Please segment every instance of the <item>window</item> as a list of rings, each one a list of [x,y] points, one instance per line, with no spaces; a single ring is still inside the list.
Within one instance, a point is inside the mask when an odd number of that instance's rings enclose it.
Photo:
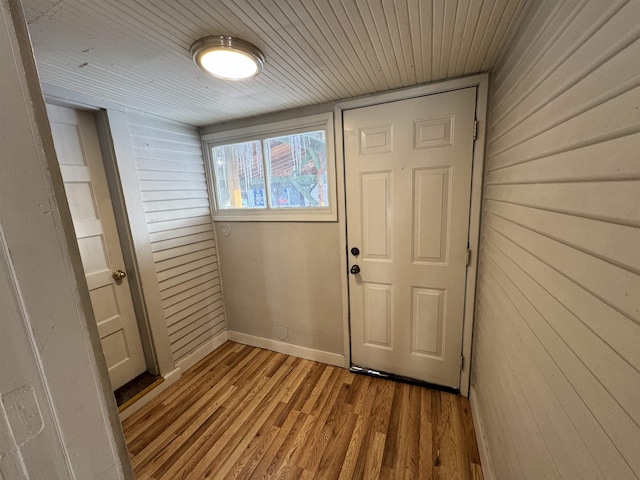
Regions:
[[[209,171],[214,194],[214,220],[287,221],[335,221],[335,186],[333,152],[332,117],[330,113],[300,119],[210,134],[203,137],[209,161]]]

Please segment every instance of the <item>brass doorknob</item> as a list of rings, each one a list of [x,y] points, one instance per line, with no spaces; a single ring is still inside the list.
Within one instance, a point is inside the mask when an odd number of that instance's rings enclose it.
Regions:
[[[113,271],[112,276],[115,280],[121,280],[126,277],[126,273],[123,271],[119,269]]]

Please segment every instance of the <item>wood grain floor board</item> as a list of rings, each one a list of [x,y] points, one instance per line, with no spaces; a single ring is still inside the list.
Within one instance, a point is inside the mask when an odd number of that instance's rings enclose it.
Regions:
[[[247,416],[244,422],[219,452],[214,449],[207,455],[215,458],[206,470],[203,478],[219,478],[223,475],[218,472],[226,473],[235,462],[244,452],[247,446],[259,430],[259,426],[265,421],[273,422],[277,417],[278,407],[286,406],[286,402],[287,392],[298,387],[302,379],[301,373],[308,367],[305,360],[297,359],[290,365],[291,369],[284,381],[284,395],[277,395],[275,389],[283,390],[282,386],[276,384],[261,400],[254,414]],[[282,433],[293,426],[294,421],[288,418],[279,430],[278,437],[282,437]],[[272,442],[269,452],[274,447]],[[283,437],[278,443],[282,443]],[[219,459],[225,459],[221,463]]]
[[[122,424],[137,480],[213,479],[340,480],[360,479],[483,480],[469,404],[465,398],[416,386],[352,374],[347,370],[231,342],[226,343],[183,374],[180,380]]]
[[[406,473],[405,478],[413,480],[419,478],[420,438],[421,431],[420,416],[420,390],[412,388],[410,392],[409,405],[408,433],[407,444],[408,448],[406,466]]]
[[[274,478],[278,480],[282,480],[292,478],[296,475],[301,476],[303,472],[301,468],[297,465],[297,461],[304,452],[304,445],[306,440],[311,434],[312,428],[315,422],[315,418],[313,416],[302,413],[300,414],[306,416],[305,420],[300,430],[293,441],[286,454],[281,467],[276,474]]]
[[[425,389],[420,389],[420,432],[419,449],[420,453],[418,463],[419,479],[433,480],[432,468],[435,458],[433,454],[433,434],[432,395],[432,391]],[[432,455],[425,455],[424,452],[432,452]]]
[[[237,374],[241,371],[241,367],[260,353],[251,351],[243,357],[237,358],[243,362],[233,366],[223,366],[215,371],[205,370],[200,377],[193,377],[181,378],[181,381],[168,389],[171,394],[157,397],[150,405],[133,415],[124,425],[125,434],[128,440],[130,451],[135,452],[150,439],[156,438],[167,424],[175,424],[176,419],[189,410],[199,399],[198,392],[214,389],[211,393],[215,393],[218,389],[223,387],[225,382],[221,383],[221,379],[233,379],[236,375],[230,375],[231,372]],[[144,415],[145,421],[137,420]],[[146,425],[146,428],[139,428],[140,425]],[[201,382],[196,381],[200,378]]]
[[[182,388],[176,390],[170,397],[173,401],[167,401],[167,405],[173,405],[172,412],[180,415],[171,417],[166,415],[163,419],[171,427],[162,429],[161,433],[157,435],[157,429],[149,428],[148,430],[156,434],[152,441],[145,444],[144,452],[134,456],[134,469],[155,454],[159,443],[166,442],[169,437],[182,437],[186,440],[193,434],[193,430],[209,419],[209,415],[237,388],[233,385],[236,375],[240,375],[245,363],[253,360],[249,365],[248,371],[257,371],[260,362],[265,363],[270,359],[268,353],[255,351],[251,351],[246,357],[246,362],[237,364],[224,378],[213,385],[210,381],[211,375],[207,375],[207,371],[203,373],[206,379],[199,384],[198,388],[204,393],[196,395],[192,388],[186,390]],[[140,436],[129,442],[130,453],[135,454],[140,444]],[[163,422],[158,422],[154,416],[144,415],[144,423],[153,422],[158,428],[162,427]],[[176,398],[184,396],[195,401],[180,404],[180,409],[174,402]],[[177,441],[173,443],[173,447],[179,446],[183,442]],[[173,448],[166,449],[162,454],[167,455]],[[166,410],[166,405],[161,405],[162,411]],[[188,379],[185,383],[189,384],[194,383]],[[162,458],[155,458],[156,463]],[[125,428],[125,436],[129,429]],[[142,437],[142,442],[148,439]],[[129,424],[125,422],[125,427]]]
[[[172,456],[175,460],[175,455],[181,455],[184,450],[190,447],[188,440],[193,435],[201,435],[203,431],[213,425],[214,420],[219,418],[223,411],[216,413],[216,409],[224,405],[225,409],[233,408],[235,404],[226,401],[227,396],[237,390],[236,383],[246,387],[240,390],[243,394],[249,387],[250,383],[241,381],[251,373],[243,371],[243,364],[251,366],[254,370],[260,372],[260,367],[269,363],[270,355],[264,351],[251,351],[246,357],[244,362],[236,362],[234,370],[216,384],[212,385],[208,376],[204,376],[203,381],[197,385],[197,390],[178,388],[176,394],[167,399],[167,403],[174,405],[173,412],[183,413],[177,417],[166,417],[155,423],[161,426],[165,425],[164,432],[177,434],[177,438],[173,443],[152,459],[154,464],[167,461],[167,457]],[[134,469],[139,458],[146,455],[152,445],[148,445],[142,455],[135,455],[133,461]],[[241,394],[234,396],[236,403],[244,398]],[[175,398],[187,397],[182,405]],[[196,403],[190,403],[189,399],[195,399]],[[162,438],[162,434],[152,441]],[[193,416],[197,414],[197,419],[194,420]],[[210,407],[214,409],[209,414]],[[125,436],[127,430],[125,422]],[[199,430],[193,432],[194,427]]]
[[[293,363],[298,359],[289,362],[284,355],[285,359],[279,358],[272,362],[268,371],[272,376],[263,377],[254,384],[250,392],[238,405],[235,415],[229,414],[219,428],[212,432],[207,442],[195,451],[186,469],[182,469],[179,463],[174,464],[174,469],[168,473],[167,478],[214,478],[213,473],[226,464],[233,458],[234,448],[241,452],[255,435],[263,423],[273,412],[279,401],[276,393],[280,381],[286,382],[288,376],[294,369]],[[184,476],[180,476],[184,471],[189,472]],[[271,370],[277,364],[278,370]]]
[[[360,415],[355,414],[356,418],[356,422],[345,454],[339,476],[338,475],[339,480],[346,480],[355,478],[354,474],[359,456],[358,455],[365,436],[365,432],[367,421],[365,417]]]
[[[255,400],[257,391],[266,396],[269,381],[273,382],[273,377],[261,376],[253,383],[248,383],[238,390],[238,394],[232,396],[223,403],[220,409],[213,414],[198,431],[194,436],[200,440],[196,442],[192,442],[187,439],[179,444],[175,442],[167,449],[170,455],[157,470],[152,470],[159,479],[164,475],[168,478],[177,478],[170,475],[182,471],[189,472],[193,465],[199,465],[202,459],[215,444],[220,445],[219,439],[223,434],[230,435],[228,426],[233,426],[238,415],[231,415],[238,412],[245,417],[249,406],[254,408],[259,399]],[[261,371],[265,371],[275,364],[281,365],[286,357],[281,355],[269,357],[260,365]],[[234,379],[230,378],[228,382],[228,388],[232,388]],[[284,370],[278,377],[284,375]]]

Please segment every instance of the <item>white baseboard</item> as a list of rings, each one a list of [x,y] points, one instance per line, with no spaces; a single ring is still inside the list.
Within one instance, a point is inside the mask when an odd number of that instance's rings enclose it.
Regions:
[[[482,420],[478,406],[478,402],[474,387],[472,386],[470,390],[469,398],[474,426],[482,468],[484,480],[495,480],[495,476],[486,442]]]
[[[344,367],[345,360],[343,355],[333,353],[295,345],[274,340],[250,335],[233,331],[227,331],[229,340],[239,343],[252,346],[266,349],[277,352],[323,363],[340,367]]]
[[[184,371],[194,365],[214,351],[229,339],[226,330],[207,341],[189,355],[176,362],[176,366]]]
[[[134,403],[119,414],[120,420],[121,422],[128,418],[148,404],[152,400],[158,396],[179,380],[182,374],[181,368],[176,368],[164,376],[164,380],[163,382]]]

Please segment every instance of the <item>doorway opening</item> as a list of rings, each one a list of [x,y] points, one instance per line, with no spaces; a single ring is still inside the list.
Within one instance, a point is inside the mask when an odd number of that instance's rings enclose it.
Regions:
[[[464,352],[469,352],[475,284],[475,265],[468,271],[471,246],[476,246],[479,219],[475,220],[475,204],[479,202],[482,166],[473,166],[476,144],[476,113],[483,83],[464,82],[455,89],[436,86],[429,91],[398,93],[393,97],[349,102],[338,106],[342,111],[341,133],[344,139],[346,238],[345,250],[348,273],[348,297],[350,366],[394,375],[468,392],[468,371],[464,372]],[[472,180],[478,182],[473,190]]]
[[[117,215],[125,212],[117,212],[112,201],[110,184],[106,169],[94,112],[65,106],[47,104],[47,110],[57,155],[93,310],[112,387],[120,400],[119,407],[135,398],[141,392],[162,382],[162,378],[157,375],[152,352],[144,346],[150,344],[144,313],[140,307],[142,300],[135,292],[135,266],[132,258],[126,258],[123,243],[128,241],[126,233],[118,228]]]

